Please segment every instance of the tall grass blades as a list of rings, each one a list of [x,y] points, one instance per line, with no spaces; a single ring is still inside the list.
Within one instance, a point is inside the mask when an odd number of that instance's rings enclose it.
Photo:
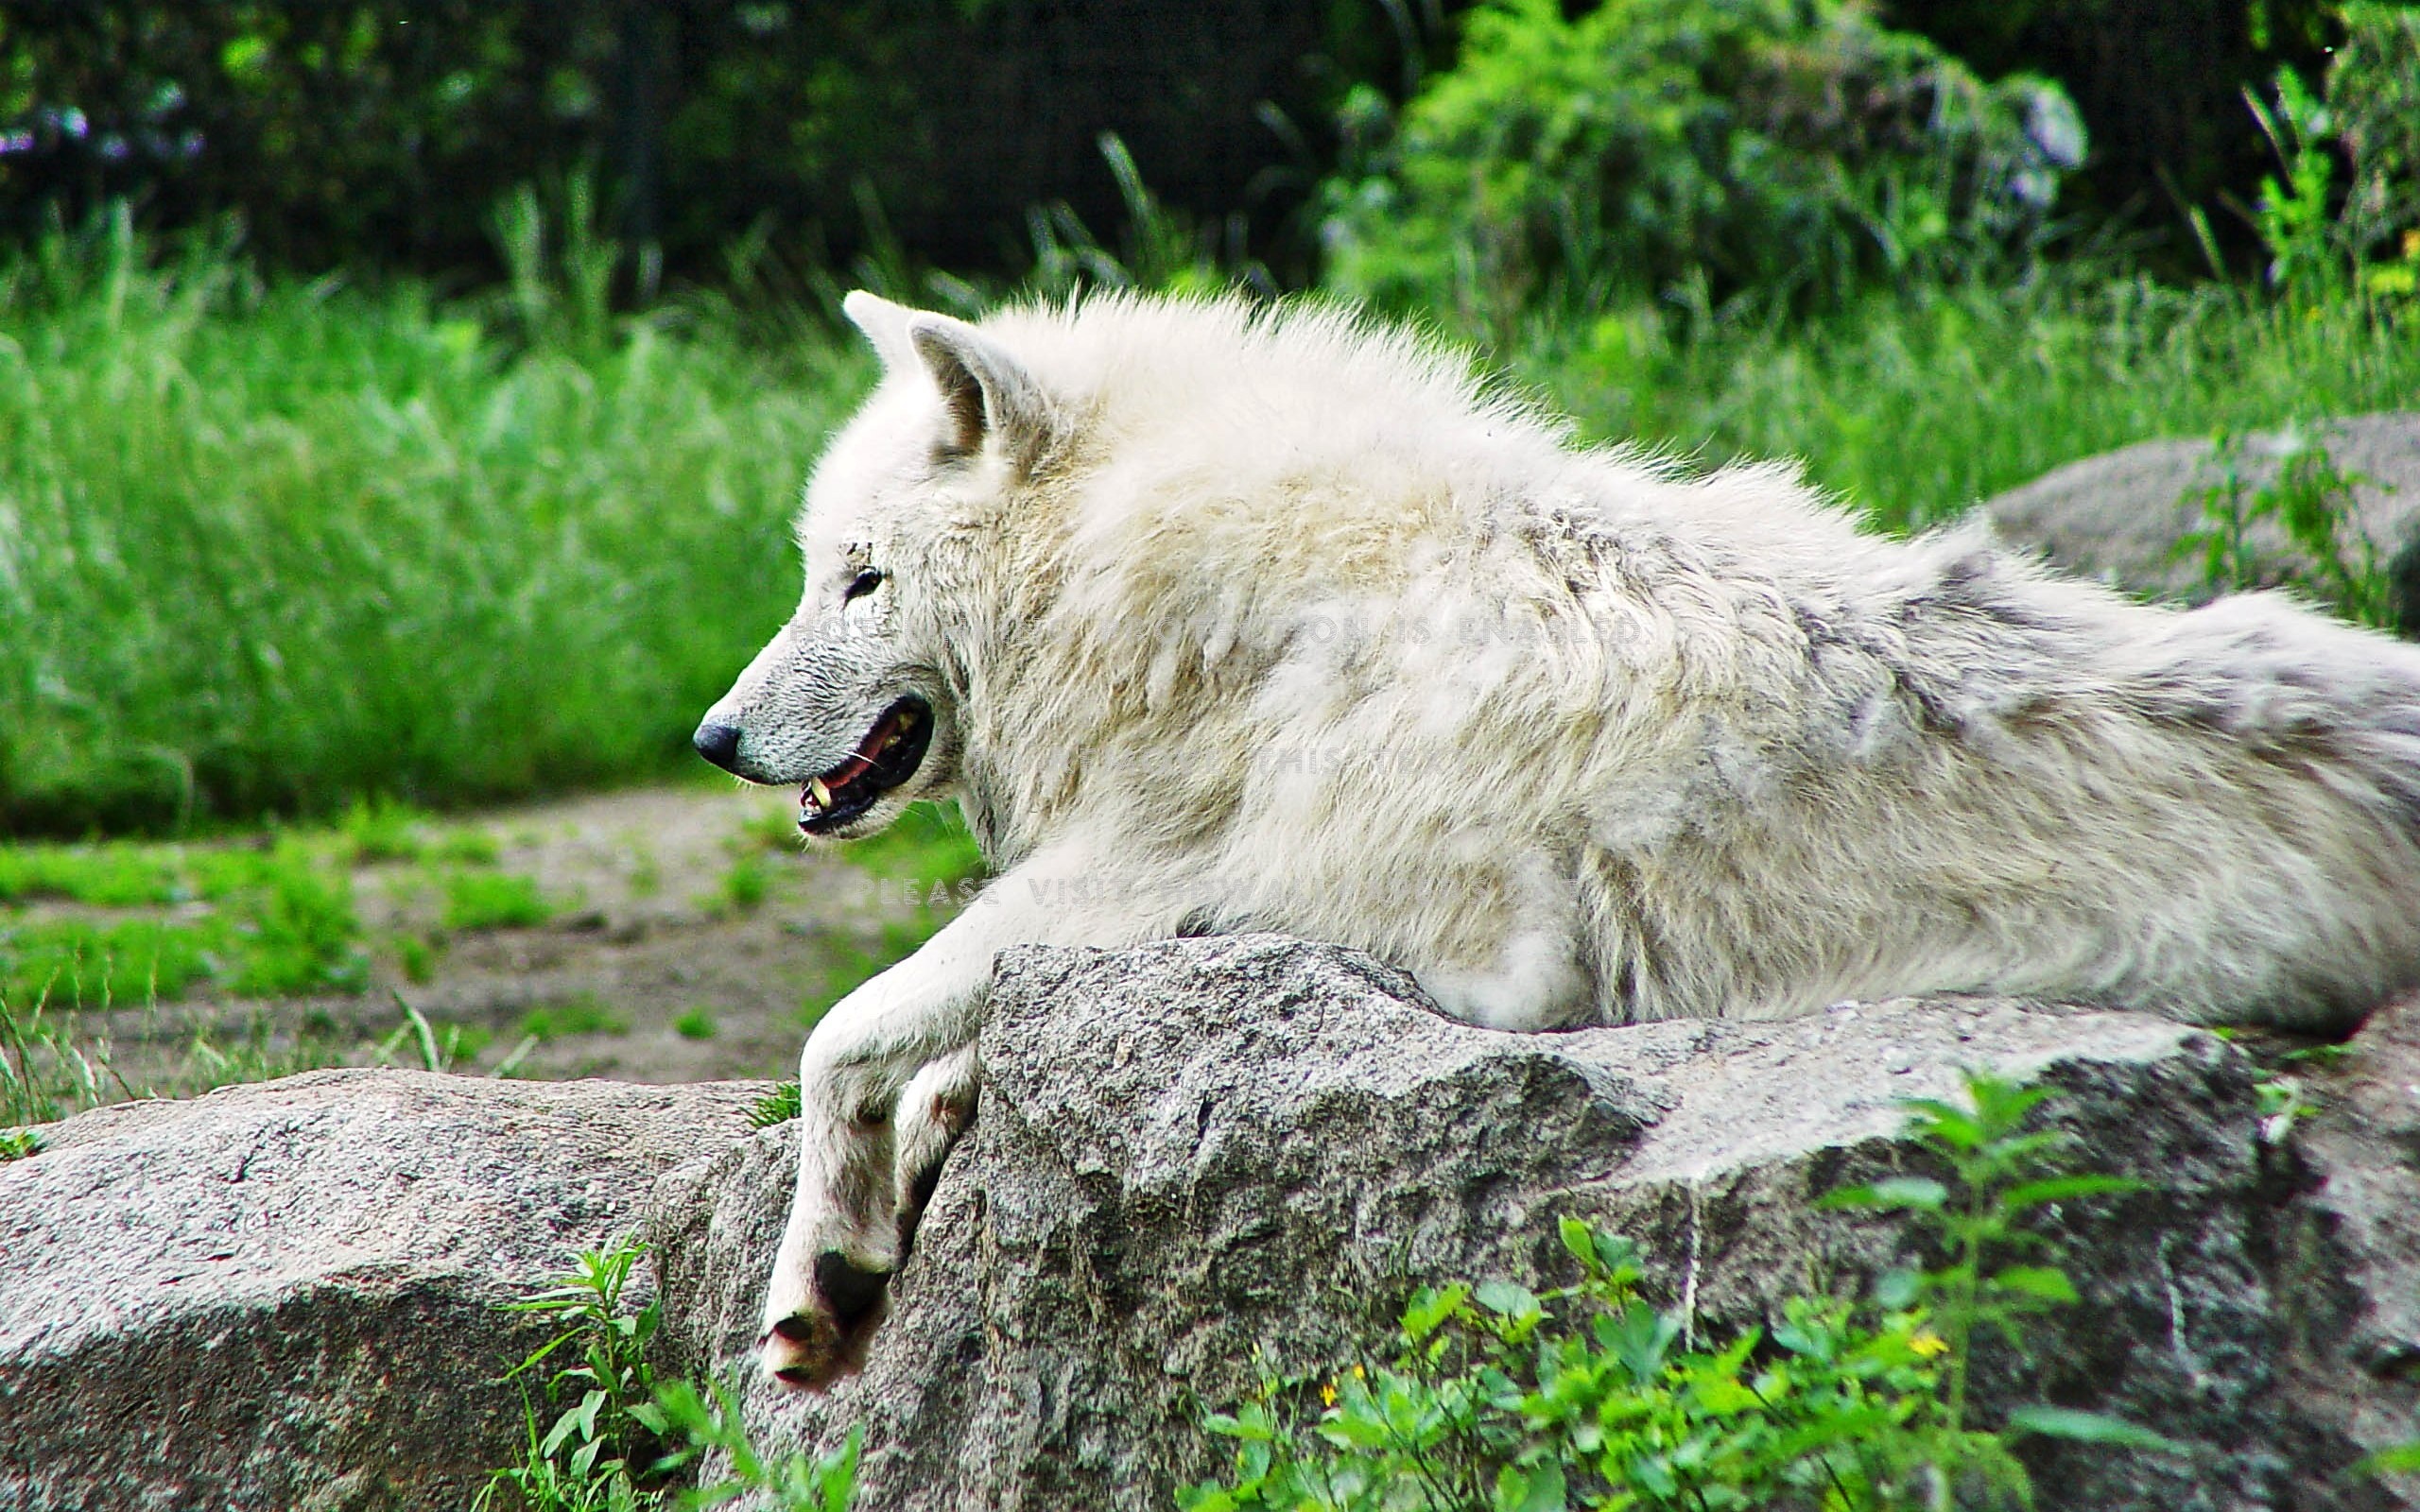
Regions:
[[[197,819],[328,810],[371,792],[447,803],[657,773],[682,757],[688,724],[778,623],[796,594],[795,566],[780,544],[804,470],[866,372],[835,348],[769,356],[731,330],[629,320],[609,342],[588,331],[509,340],[414,284],[376,291],[254,280],[223,245],[155,257],[120,216],[84,233],[58,233],[0,264],[0,826],[13,831],[169,830]]]
[[[1713,465],[1736,459],[1802,458],[1811,478],[1892,529],[1917,529],[1955,516],[1975,501],[2078,458],[2147,438],[2280,428],[2299,418],[2408,407],[2420,390],[2420,312],[2344,301],[2293,305],[2220,284],[2182,290],[2104,268],[2043,269],[2022,285],[1946,284],[1876,295],[1841,314],[1798,326],[1696,316],[1650,306],[1617,308],[1584,321],[1551,316],[1530,323],[1507,361],[1601,438],[1636,440]]]

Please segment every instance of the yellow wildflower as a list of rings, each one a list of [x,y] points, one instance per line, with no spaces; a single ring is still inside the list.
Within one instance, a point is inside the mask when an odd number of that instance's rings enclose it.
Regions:
[[[1930,1331],[1923,1331],[1913,1335],[1910,1341],[1911,1349],[1920,1355],[1928,1359],[1945,1352],[1949,1348],[1947,1343]]]

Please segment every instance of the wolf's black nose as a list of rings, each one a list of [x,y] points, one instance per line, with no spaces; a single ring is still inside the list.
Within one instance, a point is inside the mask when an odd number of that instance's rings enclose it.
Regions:
[[[698,729],[693,738],[693,745],[700,755],[718,767],[735,772],[741,733],[736,728],[707,722]]]

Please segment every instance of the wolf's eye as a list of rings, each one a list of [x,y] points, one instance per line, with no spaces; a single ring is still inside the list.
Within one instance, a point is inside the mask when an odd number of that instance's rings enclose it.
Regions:
[[[852,581],[844,592],[843,602],[848,603],[870,593],[883,581],[884,574],[875,569],[867,569],[859,573]]]

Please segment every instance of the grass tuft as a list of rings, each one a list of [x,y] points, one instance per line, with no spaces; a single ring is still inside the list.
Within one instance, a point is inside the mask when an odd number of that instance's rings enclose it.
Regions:
[[[446,873],[441,880],[444,898],[442,927],[451,932],[541,926],[553,917],[555,909],[533,879],[519,874],[467,871]]]

